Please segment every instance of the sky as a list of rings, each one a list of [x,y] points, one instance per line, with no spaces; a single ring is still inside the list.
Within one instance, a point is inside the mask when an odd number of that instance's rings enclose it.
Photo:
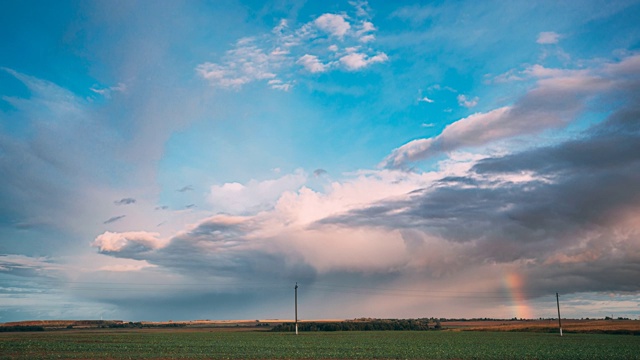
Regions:
[[[382,318],[456,317],[533,318],[556,316],[556,292],[564,317],[640,317],[640,24],[640,1],[287,1],[2,1],[0,29],[0,322],[36,319],[186,320],[195,319],[293,319],[294,286],[297,281],[300,319],[377,317]]]

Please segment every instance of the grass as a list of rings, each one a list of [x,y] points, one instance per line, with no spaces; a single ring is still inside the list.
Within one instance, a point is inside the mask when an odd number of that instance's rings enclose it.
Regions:
[[[556,334],[512,332],[451,332],[447,331],[401,332],[346,332],[302,333],[297,336],[289,333],[213,331],[209,330],[146,330],[106,331],[87,330],[83,331],[56,331],[33,333],[0,333],[0,359],[242,359],[579,359],[640,359],[640,336],[592,334],[568,334],[561,338]]]

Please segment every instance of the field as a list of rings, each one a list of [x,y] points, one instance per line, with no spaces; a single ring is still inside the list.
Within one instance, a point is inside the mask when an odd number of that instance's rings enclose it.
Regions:
[[[303,333],[299,335],[261,331],[234,331],[230,329],[182,329],[67,330],[24,333],[0,333],[0,359],[248,359],[640,359],[640,336],[597,334],[567,334],[563,337],[550,333],[475,331],[415,331],[323,332]]]
[[[545,320],[495,320],[473,321],[445,321],[441,323],[443,327],[451,330],[455,329],[469,331],[514,331],[537,332],[558,332],[558,324],[557,319],[549,319]],[[633,334],[640,335],[640,321],[636,320],[592,320],[562,319],[563,332],[568,333],[598,333],[621,334]]]

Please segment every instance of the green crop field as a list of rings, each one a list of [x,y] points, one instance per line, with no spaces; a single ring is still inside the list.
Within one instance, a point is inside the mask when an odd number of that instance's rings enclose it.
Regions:
[[[239,332],[207,330],[192,331],[186,330],[102,331],[85,330],[81,331],[55,331],[32,333],[0,333],[0,359],[640,359],[640,336],[591,334],[567,334],[561,338],[557,334],[512,332],[460,332],[438,331],[338,332],[306,333],[299,334],[247,331]]]

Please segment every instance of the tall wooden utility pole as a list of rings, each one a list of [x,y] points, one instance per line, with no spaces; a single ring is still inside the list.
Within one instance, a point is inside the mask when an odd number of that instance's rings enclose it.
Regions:
[[[559,325],[560,335],[562,338],[562,333],[561,318],[560,311],[559,300],[559,296],[557,292],[556,295],[557,304],[558,314],[558,319]]]
[[[298,286],[297,281],[294,289],[295,291],[295,330],[297,336],[298,334],[298,319],[297,300],[297,292]]]

